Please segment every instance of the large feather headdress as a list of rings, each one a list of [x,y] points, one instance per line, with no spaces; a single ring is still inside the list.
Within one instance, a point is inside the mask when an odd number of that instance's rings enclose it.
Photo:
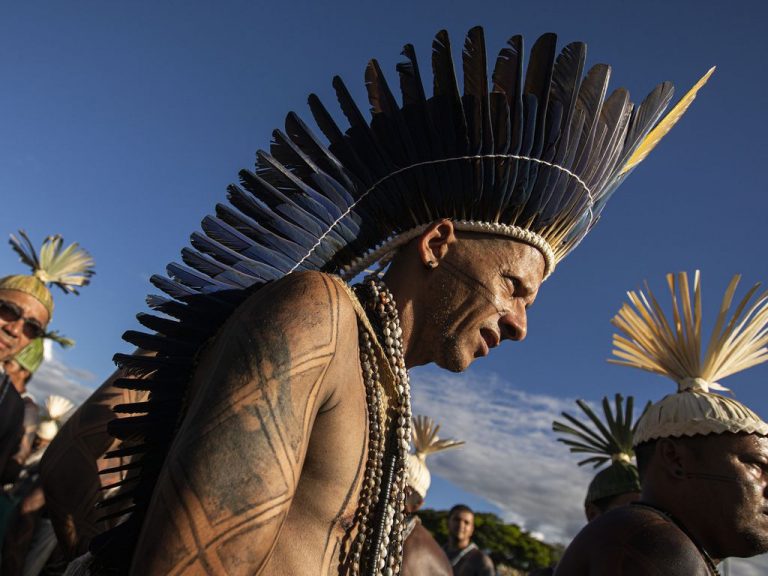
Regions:
[[[768,425],[747,407],[733,399],[712,391],[728,391],[719,381],[728,376],[768,360],[768,291],[757,295],[759,284],[754,285],[744,296],[729,317],[740,275],[734,275],[725,293],[710,337],[702,356],[702,306],[700,273],[696,270],[693,280],[693,299],[688,276],[685,272],[666,275],[672,303],[671,318],[667,316],[646,283],[646,291],[628,292],[629,303],[625,303],[612,321],[622,334],[614,334],[612,363],[633,367],[667,376],[677,383],[677,392],[652,405],[640,419],[634,440],[635,445],[659,438],[714,434],[727,432],[768,434]]]
[[[295,271],[320,270],[351,278],[376,261],[384,260],[436,219],[451,218],[457,229],[504,235],[536,247],[544,255],[546,276],[580,242],[596,222],[610,195],[684,112],[711,71],[660,121],[674,91],[670,82],[660,84],[637,106],[631,103],[627,90],[620,88],[607,95],[611,68],[600,63],[585,73],[586,45],[577,41],[557,51],[557,36],[546,33],[533,44],[526,67],[522,36],[513,36],[499,54],[489,74],[483,29],[471,28],[462,49],[463,95],[459,86],[447,32],[439,31],[432,45],[432,96],[426,94],[414,48],[406,44],[397,72],[402,99],[396,98],[375,59],[364,70],[371,117],[365,117],[338,76],[332,82],[347,127],[342,129],[316,95],[309,95],[309,107],[322,138],[292,111],[287,115],[283,130],[274,130],[269,151],[258,151],[255,169],[241,171],[239,183],[228,186],[228,203],[219,203],[181,254],[182,262],[167,266],[168,277],[153,275],[151,282],[170,297],[150,295],[148,305],[160,314],[140,314],[138,319],[152,334],[129,330],[124,340],[155,354],[142,357],[118,354],[115,360],[128,374],[142,378],[124,380],[116,385],[151,391],[149,402],[116,407],[118,412],[136,416],[115,419],[109,429],[118,438],[144,438],[141,473],[131,478],[135,511],[121,533],[120,548],[130,550],[123,539],[138,532],[168,448],[183,416],[183,400],[198,348],[211,337],[235,307],[254,290]],[[116,517],[124,514],[123,500],[114,500]],[[113,549],[114,563],[117,568],[124,559]]]
[[[424,499],[431,483],[431,475],[426,464],[427,456],[445,450],[463,445],[464,441],[449,439],[440,439],[438,434],[441,425],[435,423],[430,417],[418,415],[413,418],[412,432],[414,452],[407,455],[406,470],[407,483]]]
[[[603,421],[584,400],[577,400],[576,404],[589,419],[588,423],[583,422],[566,412],[561,413],[566,422],[553,421],[553,431],[567,435],[557,440],[568,446],[573,453],[592,454],[579,462],[579,466],[592,464],[595,469],[609,462],[608,466],[594,477],[589,486],[585,503],[591,503],[604,498],[621,494],[640,491],[639,476],[636,468],[632,462],[634,456],[633,439],[637,426],[633,413],[634,398],[630,395],[625,402],[621,394],[616,394],[613,410],[607,396],[602,399]]]
[[[66,293],[79,294],[77,289],[90,283],[90,277],[94,274],[92,257],[76,243],[63,248],[63,238],[59,235],[47,236],[38,254],[24,230],[19,230],[19,239],[12,234],[9,241],[13,249],[19,256],[22,262],[31,268],[33,275],[12,275],[0,279],[0,289],[17,290],[30,294],[43,304],[51,317],[53,312],[53,298],[47,286],[55,285]]]

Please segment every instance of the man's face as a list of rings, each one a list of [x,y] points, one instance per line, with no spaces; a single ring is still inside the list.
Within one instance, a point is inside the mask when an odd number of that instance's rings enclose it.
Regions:
[[[708,550],[714,557],[724,558],[729,556],[748,557],[768,552],[768,438],[755,435],[739,434],[718,434],[704,437],[706,444],[699,452],[698,468],[685,471],[692,479],[691,487],[695,489],[707,518],[708,528],[719,548]]]
[[[503,340],[523,340],[527,332],[527,309],[535,300],[544,272],[544,260],[542,254],[530,245],[499,237],[477,234],[458,234],[456,242],[431,274],[428,291],[422,301],[426,313],[419,315],[425,321],[421,334],[421,345],[429,348],[424,355],[443,368],[456,372],[465,370],[475,358],[485,356]]]
[[[32,327],[36,324],[44,329],[49,319],[48,311],[43,304],[29,294],[15,290],[0,290],[0,301],[4,301],[20,310],[21,318],[14,319],[15,314],[7,310],[3,314],[3,309],[8,307],[0,306],[0,361],[4,361],[13,357],[25,347],[38,335],[33,333]]]
[[[468,544],[474,531],[474,517],[473,513],[466,511],[456,511],[448,517],[448,532],[458,542],[464,545]]]
[[[14,359],[10,359],[3,362],[4,369],[12,384],[21,395],[26,391],[26,385],[31,376],[30,372],[25,369]]]

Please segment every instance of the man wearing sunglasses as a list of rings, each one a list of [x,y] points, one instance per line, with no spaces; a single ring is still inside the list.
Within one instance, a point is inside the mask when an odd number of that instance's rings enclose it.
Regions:
[[[88,284],[91,275],[93,262],[89,254],[74,244],[64,249],[59,235],[47,237],[38,255],[26,234],[20,230],[21,241],[12,235],[10,242],[13,249],[20,257],[21,261],[32,269],[32,273],[26,275],[18,274],[0,278],[0,482],[4,483],[14,481],[12,471],[18,467],[7,467],[8,462],[18,447],[23,433],[24,402],[2,366],[7,361],[12,359],[35,339],[43,337],[53,314],[53,298],[48,285],[56,285],[67,293],[77,293],[77,288]]]

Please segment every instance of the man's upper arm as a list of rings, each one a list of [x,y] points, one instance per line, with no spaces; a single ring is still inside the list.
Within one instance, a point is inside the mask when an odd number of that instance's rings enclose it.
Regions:
[[[255,574],[263,567],[273,547],[295,491],[314,418],[323,401],[331,392],[323,378],[334,356],[342,323],[348,331],[349,311],[344,308],[337,285],[327,277],[317,274],[301,274],[264,289],[243,304],[228,322],[209,350],[202,354],[195,379],[196,392],[158,483],[133,566],[133,573],[175,573],[184,567],[210,574]]]

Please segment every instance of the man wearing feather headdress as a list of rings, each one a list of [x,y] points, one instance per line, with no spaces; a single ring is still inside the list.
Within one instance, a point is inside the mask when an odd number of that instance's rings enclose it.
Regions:
[[[522,38],[516,35],[502,51],[489,79],[482,28],[471,29],[464,44],[464,96],[459,93],[447,33],[439,32],[433,45],[434,95],[427,99],[412,45],[405,46],[406,61],[397,67],[404,100],[398,104],[375,60],[366,68],[366,84],[374,118],[367,122],[339,77],[332,81],[350,128],[344,132],[314,94],[308,101],[325,143],[291,112],[284,131],[275,130],[270,153],[259,151],[256,171],[241,171],[241,186],[229,186],[229,204],[219,204],[182,252],[184,264],[170,263],[167,277],[155,276],[151,281],[171,298],[151,296],[147,302],[159,315],[141,314],[138,319],[152,333],[126,332],[125,340],[155,354],[143,357],[120,354],[115,359],[127,375],[114,385],[150,392],[149,401],[115,407],[131,417],[114,419],[109,428],[117,439],[142,439],[142,444],[112,451],[113,456],[138,455],[140,474],[126,483],[127,492],[102,503],[106,515],[125,515],[128,495],[131,514],[125,523],[91,542],[94,555],[71,569],[140,574],[397,574],[401,572],[407,456],[411,424],[408,367],[431,363],[458,372],[505,340],[523,340],[527,331],[526,309],[534,302],[540,284],[591,230],[610,195],[683,113],[706,77],[658,124],[671,97],[671,84],[661,83],[634,112],[626,89],[606,97],[610,68],[600,64],[584,75],[586,45],[573,42],[558,56],[555,35],[545,34],[534,44],[525,76]],[[386,272],[352,288],[345,282],[376,263],[390,263]]]
[[[768,552],[768,425],[746,406],[715,391],[728,391],[718,381],[729,375],[768,360],[768,291],[755,298],[757,284],[746,294],[729,320],[728,315],[740,276],[735,276],[727,289],[709,343],[702,358],[702,321],[700,277],[695,273],[692,299],[686,273],[667,276],[672,299],[673,318],[668,319],[651,292],[628,293],[633,307],[625,304],[612,322],[624,335],[614,335],[614,362],[668,376],[676,382],[679,390],[649,407],[638,422],[633,442],[642,486],[641,500],[608,513],[590,523],[570,545],[554,574],[602,576],[717,574],[717,563],[730,556],[747,557]]]
[[[426,456],[461,445],[465,442],[448,439],[441,439],[437,436],[440,427],[433,422],[431,418],[424,416],[415,416],[412,425],[414,452],[408,454],[406,469],[405,510],[407,521],[404,532],[403,559],[403,576],[451,576],[453,572],[447,557],[428,530],[422,525],[419,518],[415,513],[422,506],[431,482],[431,476],[426,463]]]

